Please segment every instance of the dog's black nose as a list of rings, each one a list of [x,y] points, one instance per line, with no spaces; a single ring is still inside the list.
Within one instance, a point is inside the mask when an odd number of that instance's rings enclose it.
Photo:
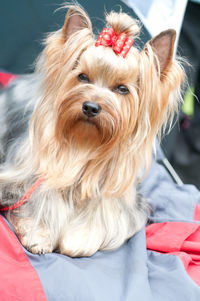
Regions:
[[[101,110],[101,106],[94,102],[88,101],[87,101],[83,103],[82,108],[83,113],[88,117],[93,117],[97,116],[100,112]]]

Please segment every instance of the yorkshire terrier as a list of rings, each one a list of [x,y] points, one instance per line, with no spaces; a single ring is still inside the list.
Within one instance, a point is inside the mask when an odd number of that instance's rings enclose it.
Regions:
[[[185,75],[180,64],[173,56],[175,38],[176,34],[174,30],[164,31],[147,43],[142,50],[134,45],[134,39],[139,35],[140,27],[138,22],[125,13],[112,12],[106,16],[107,25],[95,41],[93,35],[91,21],[83,9],[77,5],[73,5],[68,8],[63,28],[48,35],[43,51],[36,63],[36,70],[33,75],[20,77],[1,93],[0,102],[1,119],[0,148],[1,159],[0,172],[1,211],[4,211],[22,243],[30,252],[39,254],[55,251],[74,257],[79,256],[90,256],[99,250],[112,250],[118,248],[145,225],[147,218],[146,202],[137,195],[136,188],[138,181],[144,176],[150,165],[155,138],[173,117],[178,108],[181,85]]]

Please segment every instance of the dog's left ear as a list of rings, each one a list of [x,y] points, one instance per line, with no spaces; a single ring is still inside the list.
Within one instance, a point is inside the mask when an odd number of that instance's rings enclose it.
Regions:
[[[67,15],[66,13],[65,21],[64,25],[62,29],[62,34],[65,40],[67,40],[70,36],[76,32],[81,30],[85,28],[89,29],[92,33],[92,26],[89,18],[85,12],[81,7],[77,6],[71,6],[69,9]]]
[[[167,30],[162,32],[147,43],[148,44],[150,45],[159,62],[160,72],[161,75],[166,73],[172,62],[174,49],[174,45],[176,37],[176,31],[172,29]]]

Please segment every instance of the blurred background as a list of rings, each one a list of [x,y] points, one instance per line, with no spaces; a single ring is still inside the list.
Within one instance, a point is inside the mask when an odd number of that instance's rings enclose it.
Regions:
[[[0,67],[10,72],[17,73],[30,73],[33,69],[33,63],[39,53],[42,49],[41,41],[45,37],[45,33],[57,30],[63,25],[66,11],[64,10],[57,10],[63,2],[58,0],[22,0],[18,1],[14,0],[7,0],[5,1],[0,1]],[[104,11],[109,11],[112,9],[119,11],[119,7],[121,6],[123,10],[134,16],[133,10],[126,5],[121,1],[109,0],[105,1],[81,0],[79,2],[88,13],[92,20],[95,31],[103,29]],[[147,33],[144,28],[142,41],[147,39]]]
[[[125,2],[112,0],[99,1],[89,0],[79,0],[79,2],[85,9],[91,18],[93,24],[94,32],[97,33],[101,31],[104,25],[104,11],[110,11],[111,9],[119,11],[121,6],[123,11],[135,17],[140,18],[145,25],[142,29],[141,40],[137,42],[141,48],[147,40],[154,34],[155,30],[161,31],[163,26],[170,27],[177,26],[176,30],[180,32],[180,37],[178,43],[177,53],[187,59],[191,66],[186,66],[186,71],[188,78],[188,85],[184,91],[184,102],[179,119],[170,134],[165,137],[162,144],[164,152],[183,182],[195,185],[200,188],[200,103],[199,105],[200,72],[200,0],[150,0],[146,1],[136,0],[123,0]],[[0,1],[0,69],[15,74],[21,74],[33,72],[35,60],[42,49],[41,42],[46,33],[59,29],[63,25],[66,11],[62,10],[57,10],[63,2],[58,0],[7,0],[5,1]],[[170,24],[170,17],[173,22]]]

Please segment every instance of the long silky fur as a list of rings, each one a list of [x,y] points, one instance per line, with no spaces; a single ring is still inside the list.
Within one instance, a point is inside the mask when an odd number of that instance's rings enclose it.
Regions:
[[[1,156],[0,179],[1,202],[3,206],[12,204],[22,197],[39,176],[45,179],[26,204],[7,215],[19,233],[18,220],[24,221],[24,228],[19,236],[27,235],[26,247],[31,249],[32,245],[36,244],[35,233],[38,229],[47,234],[51,246],[49,251],[57,250],[62,253],[72,256],[90,256],[98,250],[109,250],[117,248],[144,226],[147,218],[147,204],[137,196],[136,186],[139,177],[151,164],[152,148],[156,136],[177,111],[183,72],[179,63],[174,60],[161,81],[157,63],[157,59],[150,44],[147,44],[143,52],[133,46],[126,58],[116,55],[110,47],[95,47],[91,23],[85,12],[78,6],[72,6],[69,11],[64,27],[48,36],[45,43],[45,47],[37,62],[35,74],[29,77],[21,77],[11,84],[8,89],[2,92],[0,97],[1,119]],[[112,13],[107,16],[107,21],[117,33],[124,32],[134,38],[139,35],[140,28],[135,20],[125,14]],[[95,119],[90,125],[82,119],[81,108],[83,101],[94,100],[102,106],[102,112]],[[66,24],[74,14],[81,15],[86,27],[72,33],[66,40]],[[117,84],[124,84],[129,88],[130,94],[125,96],[117,94],[112,88]],[[92,81],[85,84],[78,82],[77,77],[79,73],[86,73]]]

